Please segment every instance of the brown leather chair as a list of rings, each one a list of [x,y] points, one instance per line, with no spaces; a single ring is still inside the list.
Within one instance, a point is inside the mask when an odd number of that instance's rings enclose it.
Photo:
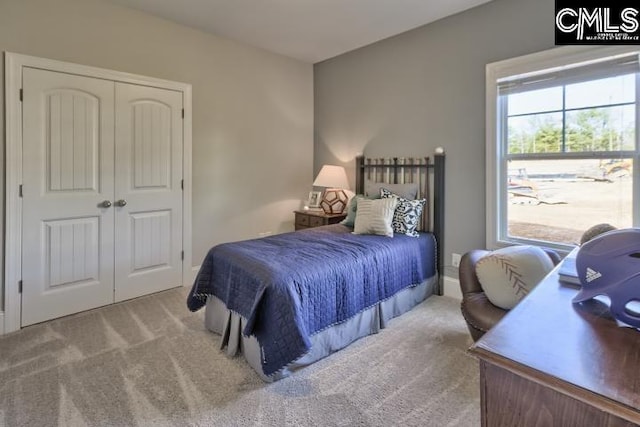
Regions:
[[[494,305],[489,301],[484,292],[476,274],[475,266],[479,259],[490,252],[486,250],[473,250],[466,253],[462,256],[459,268],[459,281],[463,297],[461,304],[461,310],[464,317],[473,340],[476,341],[500,320],[508,311]],[[554,251],[545,249],[555,266],[560,260],[560,256]]]

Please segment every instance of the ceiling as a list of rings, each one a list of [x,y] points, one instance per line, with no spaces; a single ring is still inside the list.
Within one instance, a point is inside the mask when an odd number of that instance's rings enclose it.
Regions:
[[[109,0],[109,1],[150,13],[181,24],[311,63],[315,63],[409,30],[490,1],[486,0],[178,0]]]

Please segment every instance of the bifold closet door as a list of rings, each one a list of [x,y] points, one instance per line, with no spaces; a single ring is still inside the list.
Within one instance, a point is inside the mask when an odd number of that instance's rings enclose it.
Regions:
[[[22,326],[40,322],[182,285],[182,199],[183,101],[181,92],[31,68],[23,68],[23,147]]]
[[[114,235],[114,208],[110,206],[114,196],[114,82],[30,68],[23,68],[23,192],[22,279],[23,283],[22,304],[22,327],[31,324],[112,303],[114,299],[113,287]]]
[[[120,83],[116,83],[116,109],[115,218],[115,300],[119,301],[179,286],[182,281],[182,179],[183,125],[182,114],[183,102],[182,93],[170,90]]]

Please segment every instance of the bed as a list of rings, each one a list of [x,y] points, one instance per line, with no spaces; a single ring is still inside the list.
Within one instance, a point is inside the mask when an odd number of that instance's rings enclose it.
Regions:
[[[437,271],[442,271],[441,241],[443,237],[444,189],[444,153],[437,153],[432,163],[429,157],[418,159],[367,159],[362,156],[356,157],[356,193],[378,192],[400,192],[408,188],[415,191],[415,199],[426,198],[426,203],[420,219],[418,237],[397,233],[390,237],[367,234],[354,234],[351,226],[336,224],[238,242],[216,245],[207,254],[189,295],[187,305],[192,312],[205,306],[205,324],[208,329],[222,336],[221,347],[231,356],[241,354],[264,381],[276,381],[348,345],[359,338],[379,332],[393,318],[406,312],[434,293],[441,294],[441,282]]]

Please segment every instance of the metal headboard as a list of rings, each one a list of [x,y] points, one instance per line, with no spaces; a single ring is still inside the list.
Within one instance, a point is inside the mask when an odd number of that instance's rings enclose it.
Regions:
[[[425,198],[427,202],[423,211],[421,229],[432,232],[436,238],[437,264],[437,270],[441,277],[444,272],[443,267],[443,255],[442,250],[444,239],[444,199],[445,153],[436,152],[431,163],[430,157],[418,158],[366,158],[362,156],[356,157],[356,194],[364,194],[366,180],[392,184],[417,183],[419,189],[418,198]],[[439,280],[437,293],[442,296],[442,280]]]

